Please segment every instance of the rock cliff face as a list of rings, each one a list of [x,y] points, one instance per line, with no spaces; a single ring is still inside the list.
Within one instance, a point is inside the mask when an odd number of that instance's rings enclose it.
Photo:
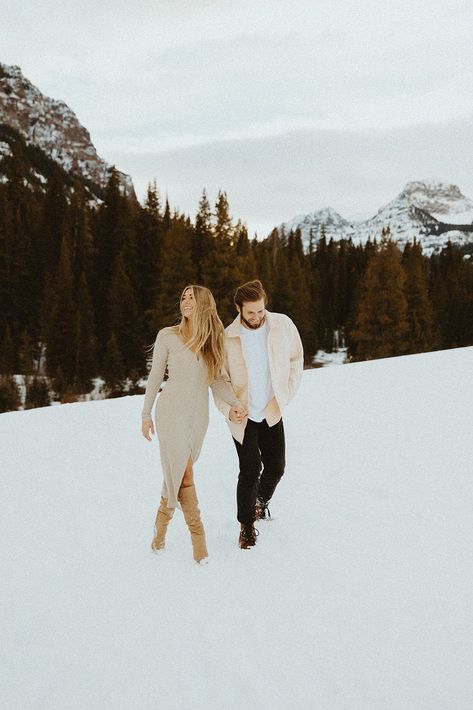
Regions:
[[[107,183],[110,167],[104,160],[99,157],[88,132],[80,123],[74,113],[64,102],[47,97],[27,79],[23,75],[20,68],[16,66],[10,66],[0,63],[0,122],[17,130],[27,142],[38,147],[59,164],[68,172],[76,173],[102,187]],[[119,173],[122,188],[128,195],[135,195],[131,178],[123,173]]]
[[[421,180],[409,182],[395,199],[379,209],[373,217],[364,221],[356,222],[345,219],[331,208],[327,207],[304,215],[300,215],[279,226],[280,231],[283,227],[286,233],[299,227],[305,244],[308,245],[311,232],[315,241],[319,239],[323,224],[327,238],[338,240],[351,238],[354,243],[364,243],[370,238],[379,240],[382,229],[389,226],[392,238],[402,247],[408,242],[416,238],[427,255],[441,250],[446,244],[448,240],[460,246],[473,243],[473,201],[462,194],[458,186],[436,180]]]

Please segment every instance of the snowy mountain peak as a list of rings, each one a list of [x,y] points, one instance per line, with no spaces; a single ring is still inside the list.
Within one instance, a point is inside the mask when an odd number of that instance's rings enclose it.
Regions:
[[[348,222],[335,210],[331,207],[327,206],[313,213],[322,218],[326,218],[327,224],[344,224]]]
[[[345,229],[350,226],[350,223],[331,207],[328,206],[305,215],[300,215],[295,217],[291,220],[279,226],[279,230],[284,229],[286,234],[300,227],[302,235],[305,240],[309,240],[311,230],[314,237],[318,237],[323,224],[328,237],[329,236],[341,229]]]
[[[24,76],[19,66],[0,63],[0,122],[17,130],[27,142],[38,147],[67,171],[75,173],[103,187],[109,178],[110,166],[99,157],[91,140],[89,132],[81,125],[73,111],[62,101],[47,97]],[[119,173],[123,190],[132,196],[134,192],[131,178],[123,173]]]
[[[323,225],[327,237],[336,240],[351,238],[354,243],[362,243],[381,236],[382,229],[389,226],[392,238],[402,247],[416,238],[426,254],[441,250],[449,240],[461,246],[473,242],[473,201],[464,195],[456,184],[431,178],[408,182],[396,198],[384,206],[380,207],[374,216],[364,221],[348,221],[330,206],[304,215],[300,215],[280,225],[278,229],[287,232],[300,228],[305,245],[307,246],[311,235],[316,239],[320,238]]]
[[[408,182],[399,197],[432,214],[435,213],[447,215],[451,213],[461,213],[473,209],[473,201],[465,197],[457,185],[432,179],[428,180],[416,181]]]

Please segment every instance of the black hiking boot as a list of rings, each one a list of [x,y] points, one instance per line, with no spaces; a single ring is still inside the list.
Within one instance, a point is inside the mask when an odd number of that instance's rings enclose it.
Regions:
[[[259,533],[257,529],[254,527],[254,523],[241,523],[241,527],[239,539],[239,545],[241,549],[247,549],[254,546],[256,543],[256,538]]]
[[[257,497],[255,508],[255,520],[267,520],[271,519],[271,517],[267,502],[263,501],[260,497]]]

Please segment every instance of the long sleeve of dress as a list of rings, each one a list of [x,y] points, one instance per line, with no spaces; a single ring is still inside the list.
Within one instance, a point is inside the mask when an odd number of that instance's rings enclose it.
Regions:
[[[162,330],[158,332],[154,346],[151,370],[149,374],[145,392],[145,397],[142,412],[142,420],[152,420],[151,412],[153,405],[160,387],[163,381],[168,357],[168,347],[165,341],[165,335]]]
[[[234,392],[230,382],[230,379],[224,369],[221,376],[213,381],[210,385],[216,405],[228,420],[229,412],[231,407],[240,403]]]

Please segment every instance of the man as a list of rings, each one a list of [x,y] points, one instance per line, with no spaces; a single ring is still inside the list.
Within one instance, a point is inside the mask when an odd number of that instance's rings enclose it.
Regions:
[[[239,546],[246,549],[255,545],[257,532],[254,526],[254,520],[270,517],[268,504],[284,472],[285,464],[285,441],[282,411],[297,391],[303,370],[303,347],[296,326],[287,315],[266,311],[267,297],[260,280],[246,282],[236,290],[234,300],[238,313],[237,318],[225,329],[225,363],[226,375],[236,395],[247,412],[247,416],[243,416],[241,408],[233,407],[215,398],[216,405],[225,416],[234,440],[239,459],[239,474],[237,488],[237,518],[240,524]]]

